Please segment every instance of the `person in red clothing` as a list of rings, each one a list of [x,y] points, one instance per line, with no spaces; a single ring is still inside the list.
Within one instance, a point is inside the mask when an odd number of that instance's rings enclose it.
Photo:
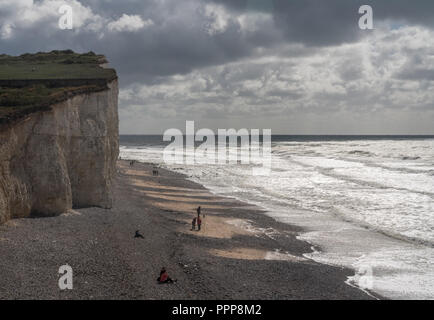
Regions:
[[[201,227],[202,221],[200,217],[198,217],[197,220],[198,231],[202,230],[201,229]]]
[[[163,267],[160,272],[160,276],[157,279],[157,280],[160,284],[165,283],[173,283],[177,281],[178,280],[172,280],[169,276],[165,268]]]

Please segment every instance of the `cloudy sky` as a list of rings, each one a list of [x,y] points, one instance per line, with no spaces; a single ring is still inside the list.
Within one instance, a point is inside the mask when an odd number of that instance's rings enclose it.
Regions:
[[[121,134],[160,134],[170,127],[185,130],[185,120],[196,120],[196,128],[271,128],[273,133],[294,134],[434,134],[434,0],[381,0],[369,1],[347,0],[45,0],[0,0],[0,53],[17,54],[58,49],[72,49],[78,52],[92,51],[105,54],[118,73],[120,80],[119,112]],[[360,30],[358,8],[364,4],[372,5],[374,15],[374,30]],[[58,25],[59,9],[64,3],[73,7],[73,30],[61,30]]]

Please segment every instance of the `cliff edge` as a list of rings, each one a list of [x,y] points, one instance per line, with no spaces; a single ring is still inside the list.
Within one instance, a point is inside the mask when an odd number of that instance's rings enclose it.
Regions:
[[[8,62],[6,67],[32,68],[30,77],[6,78],[0,73],[0,121],[0,154],[0,224],[12,218],[35,216],[50,216],[60,214],[72,208],[95,206],[108,208],[112,206],[111,186],[119,151],[118,132],[118,85],[116,75],[112,69],[105,70],[97,65],[101,60],[101,56],[91,55],[93,60],[84,64],[79,55],[66,51],[58,51],[51,56],[64,59],[57,64],[66,64],[72,71],[76,67],[82,71],[72,78],[70,73],[55,75],[51,75],[59,70],[50,58],[42,62],[33,55],[26,55],[27,62],[14,61],[15,64]],[[36,65],[39,70],[44,70],[43,78],[39,78],[38,72],[32,64]],[[87,68],[92,71],[84,77],[79,78]],[[68,57],[76,59],[63,63]],[[29,99],[29,94],[33,95],[33,99]]]

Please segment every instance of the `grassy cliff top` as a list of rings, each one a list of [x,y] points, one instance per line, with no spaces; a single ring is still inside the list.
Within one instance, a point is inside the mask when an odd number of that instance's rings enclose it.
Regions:
[[[45,80],[54,79],[58,80],[63,79],[104,79],[111,80],[117,76],[113,69],[106,69],[99,66],[107,62],[103,55],[97,55],[92,52],[81,54],[77,54],[70,50],[63,51],[52,51],[47,53],[41,52],[34,54],[25,54],[18,56],[0,55],[0,80]]]
[[[107,62],[103,55],[97,55],[92,52],[81,54],[68,50],[60,51],[56,50],[47,53],[41,52],[34,54],[25,54],[18,56],[0,55],[0,125],[12,122],[32,113],[49,108],[52,104],[63,101],[76,94],[100,91],[107,89],[107,83],[117,78],[115,70],[101,67]]]

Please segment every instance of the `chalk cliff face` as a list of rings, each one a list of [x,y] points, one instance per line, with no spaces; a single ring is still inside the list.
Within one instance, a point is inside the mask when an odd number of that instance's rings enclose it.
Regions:
[[[95,206],[109,209],[112,204],[111,186],[119,151],[118,132],[118,113],[117,109],[118,91],[117,79],[108,83],[108,90],[76,95],[63,102],[51,106],[51,110],[31,114],[19,122],[4,128],[0,128],[0,224],[12,218],[35,216],[50,216],[60,214],[72,208]]]

